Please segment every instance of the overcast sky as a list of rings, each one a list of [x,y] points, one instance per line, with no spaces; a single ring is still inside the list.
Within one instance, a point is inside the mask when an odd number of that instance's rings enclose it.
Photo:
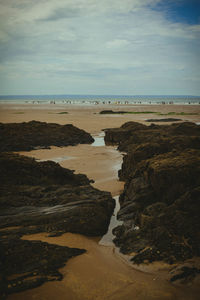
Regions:
[[[0,0],[0,94],[10,95],[35,94],[84,94],[167,95],[200,95],[200,21],[199,14],[200,0],[62,0]]]

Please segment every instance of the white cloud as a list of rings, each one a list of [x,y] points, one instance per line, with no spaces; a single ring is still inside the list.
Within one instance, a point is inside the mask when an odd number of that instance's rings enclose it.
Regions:
[[[181,85],[186,94],[190,87],[190,93],[200,94],[199,71],[197,60],[199,53],[199,41],[200,25],[191,25],[169,22],[161,12],[151,10],[148,5],[156,4],[159,0],[104,0],[100,1],[94,0],[22,0],[18,2],[14,0],[6,1],[0,0],[0,17],[1,21],[0,42],[0,57],[1,61],[0,76],[1,82],[0,93],[23,93],[23,89],[29,89],[31,94],[40,92],[50,93],[58,90],[62,93],[91,93],[91,84],[94,93],[153,93],[161,93],[159,86],[170,94],[172,90],[181,93]],[[185,85],[186,78],[190,78],[186,89]],[[44,87],[41,91],[41,81],[45,81]]]
[[[118,48],[127,46],[129,43],[127,40],[121,39],[116,39],[109,41],[106,43],[106,47],[109,48]]]

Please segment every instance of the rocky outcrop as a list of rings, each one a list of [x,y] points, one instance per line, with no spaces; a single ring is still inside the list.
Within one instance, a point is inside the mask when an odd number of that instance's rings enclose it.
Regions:
[[[158,155],[170,152],[180,152],[186,149],[200,149],[200,136],[186,136],[182,135],[178,136],[176,135],[171,137],[163,136],[157,137],[151,141],[145,142],[133,144],[129,144],[129,150],[123,159],[123,163],[120,171],[119,172],[119,176],[120,180],[127,180],[131,175],[134,171],[138,163],[145,160]]]
[[[106,233],[113,210],[115,205],[110,193],[97,190],[90,185],[90,181],[85,175],[77,174],[70,170],[62,168],[60,165],[51,161],[40,162],[36,162],[35,159],[11,153],[0,153],[0,172],[1,176],[0,189],[0,204],[1,208],[0,215],[0,286],[1,290],[0,295],[4,295],[37,286],[48,280],[59,280],[63,277],[58,271],[70,257],[81,254],[85,250],[67,248],[40,242],[28,241],[24,241],[20,239],[23,235],[41,232],[46,232],[50,236],[57,236],[66,232],[79,233],[91,236],[99,236]]]
[[[51,161],[37,162],[32,158],[9,153],[0,153],[0,172],[3,176],[0,185],[1,194],[0,199],[1,210],[0,215],[0,227],[17,226],[39,225],[41,230],[53,228],[51,231],[76,232],[88,235],[101,235],[105,233],[114,207],[114,201],[109,192],[100,191],[92,187],[89,180],[85,175],[77,174],[70,170],[63,168],[58,164]]]
[[[65,146],[81,144],[89,144],[95,141],[90,134],[76,127],[71,124],[63,125],[53,123],[49,123],[34,121],[24,123],[10,123],[6,124],[0,123],[0,151],[28,151],[37,148],[47,148],[50,146]]]
[[[200,256],[200,237],[199,233],[200,223],[200,208],[199,204],[200,198],[200,126],[188,122],[177,124],[159,126],[155,125],[147,126],[132,122],[124,124],[120,129],[109,129],[105,130],[107,142],[116,143],[119,145],[119,149],[127,152],[123,160],[122,168],[119,173],[120,179],[126,181],[124,191],[120,197],[121,208],[118,214],[118,218],[123,221],[123,225],[119,226],[113,230],[116,237],[114,241],[123,253],[131,254],[133,262],[138,264],[144,262],[149,262],[161,260],[170,263],[183,261],[194,256]]]
[[[118,145],[122,144],[126,141],[129,140],[133,133],[133,132],[137,132],[139,130],[146,130],[147,128],[147,126],[136,122],[128,122],[124,124],[119,128],[104,129],[105,135],[104,140],[105,138],[105,144],[108,145],[113,145],[118,144]]]
[[[119,128],[109,129],[104,129],[105,133],[105,141],[106,145],[117,144],[119,150],[127,152],[133,148],[133,146],[140,145],[144,143],[153,142],[158,142],[159,144],[161,138],[187,136],[191,136],[200,137],[200,126],[190,122],[187,122],[169,125],[158,125],[152,124],[148,126],[135,122],[128,122],[124,124]]]
[[[69,248],[37,241],[29,241],[13,238],[9,239],[5,238],[0,240],[0,295],[1,299],[5,299],[8,294],[19,292],[42,285],[45,281],[62,280],[63,276],[58,269],[64,266],[70,258],[81,254],[85,252],[83,249]]]

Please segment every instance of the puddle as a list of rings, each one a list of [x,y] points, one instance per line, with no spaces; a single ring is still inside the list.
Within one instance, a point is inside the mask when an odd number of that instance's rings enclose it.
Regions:
[[[123,224],[123,221],[119,221],[117,218],[117,214],[120,208],[119,200],[119,196],[115,196],[117,197],[114,197],[116,204],[113,215],[111,218],[109,226],[107,233],[103,236],[99,242],[100,245],[107,246],[114,246],[113,240],[115,236],[114,236],[112,232],[113,228],[117,227],[118,226]]]
[[[105,143],[104,138],[105,134],[106,133],[102,132],[97,136],[93,136],[94,140],[95,140],[91,146],[100,147],[101,146],[105,146]]]

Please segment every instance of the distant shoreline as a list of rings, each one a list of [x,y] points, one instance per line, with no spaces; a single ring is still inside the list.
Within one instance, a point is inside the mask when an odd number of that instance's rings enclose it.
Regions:
[[[169,96],[164,95],[154,96],[150,95],[142,96],[132,95],[134,96],[126,95],[4,95],[0,95],[0,103],[5,104],[54,104],[60,104],[81,105],[85,106],[92,105],[100,105],[98,104],[109,105],[150,105],[154,104],[161,105],[159,104],[165,105],[163,104],[170,105],[176,104],[183,105],[187,105],[191,104],[195,105],[200,104],[200,96],[190,96],[186,95],[182,96],[172,95],[167,95]]]

